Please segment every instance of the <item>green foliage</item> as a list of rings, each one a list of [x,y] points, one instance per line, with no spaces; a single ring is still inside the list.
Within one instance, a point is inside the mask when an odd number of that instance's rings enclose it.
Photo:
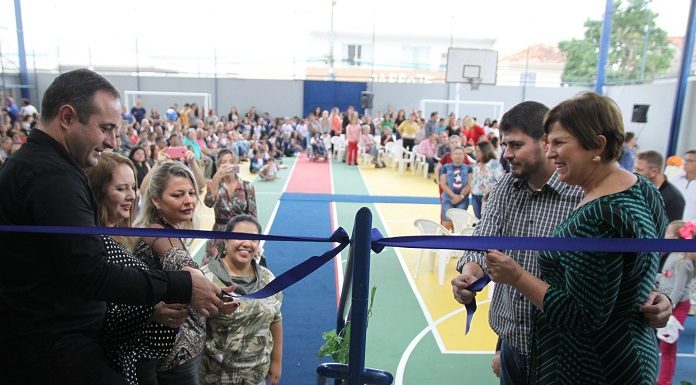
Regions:
[[[614,4],[614,12],[606,71],[607,82],[620,81],[632,82],[649,80],[669,69],[674,53],[667,38],[667,33],[656,25],[655,20],[658,15],[646,7],[649,0],[628,0],[625,5],[623,1],[617,0]],[[597,70],[602,20],[588,20],[584,24],[585,30],[584,39],[575,39],[559,42],[558,48],[566,54],[566,61],[562,77],[562,83],[593,83]]]
[[[323,333],[322,337],[325,342],[319,349],[317,353],[318,357],[322,357],[330,355],[335,362],[340,363],[347,364],[349,356],[349,348],[351,324],[347,322],[343,330],[337,334],[335,329],[328,332]],[[370,297],[368,311],[368,320],[372,314],[372,307],[374,303],[374,298],[376,291],[376,287],[372,287]]]
[[[680,381],[680,385],[692,385],[692,383],[688,381]]]

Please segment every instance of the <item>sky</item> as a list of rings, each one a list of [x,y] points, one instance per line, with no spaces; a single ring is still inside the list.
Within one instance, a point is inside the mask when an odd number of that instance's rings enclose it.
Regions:
[[[28,54],[69,57],[85,60],[90,54],[93,60],[134,62],[136,39],[140,52],[178,57],[182,62],[216,54],[221,57],[252,61],[267,58],[286,60],[301,51],[302,40],[298,30],[304,27],[323,32],[331,29],[332,0],[197,0],[184,2],[176,0],[123,0],[113,1],[91,0],[22,0],[22,9],[25,43]],[[528,44],[545,43],[554,44],[561,40],[582,37],[584,20],[603,18],[605,0],[426,0],[336,0],[333,10],[335,31],[374,31],[376,37],[392,34],[422,34],[496,39],[495,47],[501,56],[525,49]],[[649,7],[660,14],[657,24],[672,36],[681,36],[685,34],[690,0],[652,0]],[[17,51],[14,14],[14,0],[0,0],[0,48],[4,54]]]

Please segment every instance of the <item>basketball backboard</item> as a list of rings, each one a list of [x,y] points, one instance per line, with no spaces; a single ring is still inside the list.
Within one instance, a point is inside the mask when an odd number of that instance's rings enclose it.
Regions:
[[[446,82],[451,83],[461,83],[495,85],[497,77],[497,64],[498,54],[496,50],[467,48],[456,48],[450,47],[448,51],[446,78]]]

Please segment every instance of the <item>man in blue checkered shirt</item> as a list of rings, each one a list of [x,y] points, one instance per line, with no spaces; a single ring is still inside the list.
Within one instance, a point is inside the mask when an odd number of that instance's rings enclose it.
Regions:
[[[567,185],[559,180],[552,162],[545,157],[545,141],[543,137],[543,120],[548,108],[541,103],[529,101],[516,105],[503,116],[499,128],[503,136],[504,157],[510,164],[511,172],[499,180],[491,192],[480,221],[477,225],[474,236],[493,236],[546,237],[574,210],[582,198],[582,190],[576,186]],[[533,319],[533,304],[515,288],[502,284],[495,287],[490,309],[489,322],[502,341],[500,351],[500,384],[527,384],[528,362],[528,336]],[[452,280],[454,298],[463,305],[471,302],[476,294],[465,289],[484,274],[485,252],[469,251],[462,256],[457,265],[457,269],[461,274]],[[641,309],[651,327],[663,327],[671,315],[671,304],[668,298],[661,294],[653,293]],[[528,250],[506,250],[505,253],[509,255],[528,271],[538,277],[537,252]]]

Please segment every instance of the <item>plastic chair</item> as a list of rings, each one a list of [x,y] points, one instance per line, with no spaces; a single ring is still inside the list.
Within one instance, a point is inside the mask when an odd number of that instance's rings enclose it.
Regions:
[[[390,157],[390,163],[393,169],[397,170],[400,164],[401,159],[403,159],[404,154],[405,150],[400,139],[391,146],[389,155]]]
[[[454,233],[457,235],[472,235],[476,224],[478,220],[471,214],[467,211],[462,209],[456,208],[449,208],[445,213],[446,217],[452,221],[454,229]]]
[[[430,271],[434,271],[434,253],[437,253],[438,259],[438,281],[440,285],[444,285],[445,271],[449,257],[458,257],[458,252],[452,250],[441,249],[437,250],[429,250],[430,264]],[[451,233],[443,226],[439,223],[426,219],[418,219],[414,221],[414,225],[418,228],[422,235],[451,235]],[[417,277],[421,266],[425,249],[421,249],[420,255],[416,267],[414,277]]]
[[[331,143],[333,146],[333,154],[334,158],[341,160],[343,159],[345,152],[345,142],[341,137],[337,136],[333,136],[332,138],[331,136]]]

